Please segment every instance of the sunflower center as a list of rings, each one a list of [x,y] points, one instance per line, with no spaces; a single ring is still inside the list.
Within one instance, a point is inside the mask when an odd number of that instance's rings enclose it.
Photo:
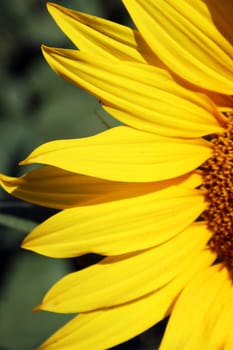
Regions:
[[[216,252],[219,261],[222,261],[226,266],[231,274],[233,274],[233,115],[231,115],[228,120],[228,124],[224,133],[213,137],[212,141],[213,145],[213,156],[206,161],[203,166],[204,172],[204,186],[207,190],[206,198],[209,204],[208,208],[204,216],[207,221],[208,227],[212,230],[213,235],[209,243],[212,250]]]

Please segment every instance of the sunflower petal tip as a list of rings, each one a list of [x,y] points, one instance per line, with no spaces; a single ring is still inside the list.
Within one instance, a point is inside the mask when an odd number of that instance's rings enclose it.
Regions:
[[[33,152],[30,154],[24,159],[19,162],[18,161],[18,165],[22,166],[23,165],[27,165],[32,164],[35,160],[36,156],[35,158],[34,152]]]
[[[48,2],[47,5],[47,9],[49,13],[53,18],[56,22],[56,17],[62,15],[63,13],[63,15],[69,10],[60,5],[56,3],[52,2]]]
[[[58,51],[58,49],[57,48],[53,48],[43,44],[41,46],[42,55],[43,54],[45,58],[52,54],[56,54]]]
[[[59,8],[59,5],[55,3],[49,1],[49,2],[46,3],[46,6],[49,12],[52,10],[57,8],[58,6]]]
[[[49,8],[55,6],[56,6],[56,4],[50,1],[49,0],[46,4],[46,7]]]
[[[44,44],[42,44],[41,47],[42,53],[46,53],[48,51],[49,47]]]
[[[0,186],[2,186],[3,180],[4,175],[1,173],[0,174]]]
[[[29,237],[26,237],[21,244],[21,248],[28,250],[33,250],[30,243],[31,241],[27,238]]]
[[[38,304],[40,305],[35,306],[32,310],[33,313],[43,310],[42,304]]]
[[[25,164],[24,161],[25,160],[18,162],[18,166],[19,164],[20,166]]]

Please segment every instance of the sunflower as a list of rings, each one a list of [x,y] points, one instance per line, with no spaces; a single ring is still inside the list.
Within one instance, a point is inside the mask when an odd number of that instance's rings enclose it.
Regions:
[[[67,9],[55,4],[48,4],[49,11],[57,23],[79,50],[43,47],[44,56],[53,69],[59,74],[100,99],[104,109],[123,124],[94,136],[78,139],[53,141],[36,148],[22,164],[42,164],[40,168],[17,178],[1,176],[2,188],[15,196],[31,202],[62,210],[32,230],[23,243],[24,248],[55,258],[74,257],[89,253],[104,255],[101,261],[80,271],[69,274],[57,282],[46,294],[38,309],[55,312],[79,314],[43,343],[40,349],[78,350],[104,350],[134,337],[170,315],[169,321],[160,346],[161,350],[188,349],[233,350],[232,322],[233,318],[233,213],[232,206],[233,170],[233,48],[233,25],[232,21],[233,3],[226,0],[122,0],[136,26],[137,30],[86,14]]]

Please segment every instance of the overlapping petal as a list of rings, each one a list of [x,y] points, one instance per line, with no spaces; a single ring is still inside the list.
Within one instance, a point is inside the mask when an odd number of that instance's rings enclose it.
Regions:
[[[208,9],[204,2],[199,0],[193,0],[192,2],[185,0],[176,1],[172,0],[167,1],[161,0],[154,1],[150,0],[146,1],[142,0],[122,0],[127,8],[141,34],[143,35],[149,45],[165,64],[182,77],[198,86],[214,91],[229,95],[233,94],[233,48],[230,44],[216,28],[212,20]]]
[[[188,284],[182,293],[175,306],[168,324],[160,349],[165,350],[172,349],[176,350],[185,349],[191,349],[193,350],[198,348],[207,349],[210,345],[209,340],[213,333],[213,329],[222,310],[232,294],[232,283],[228,272],[222,265],[218,264],[202,272]],[[216,344],[210,349],[219,349]]]
[[[202,222],[190,226],[176,237],[166,243],[154,248],[138,253],[106,258],[97,264],[81,271],[69,274],[52,287],[43,300],[41,309],[50,311],[70,313],[75,312],[84,312],[101,308],[109,307],[131,301],[144,295],[160,288],[171,281],[185,269],[189,266],[195,255],[205,248],[206,244],[210,238],[211,233]]]
[[[174,186],[141,196],[112,202],[76,208],[67,209],[55,215],[34,229],[26,238],[23,245],[25,248],[53,257],[72,257],[92,252],[104,255],[117,255],[144,249],[160,244],[172,238],[192,223],[201,213],[206,208],[206,204],[202,191],[198,190],[192,190],[179,186]]]
[[[190,175],[185,175],[174,179],[150,183],[132,183],[103,180],[103,179],[81,175],[76,173],[68,172],[58,168],[50,166],[45,166],[27,173],[18,178],[6,176],[0,173],[0,184],[8,193],[26,201],[36,204],[52,208],[63,209],[77,206],[94,204],[107,202],[134,197],[148,193],[176,184],[181,184],[190,188],[194,188],[201,185],[202,181],[201,174],[197,172]]]
[[[52,3],[48,3],[48,9],[53,18],[62,30],[77,47],[83,51],[91,52],[95,58],[99,57],[102,59],[114,61],[125,60],[143,62],[152,62],[155,64],[158,60],[155,55],[138,32],[130,28],[105,19],[83,13],[65,8],[57,4]]]
[[[220,309],[216,319],[215,317],[214,321],[215,321],[213,325],[211,334],[210,333],[209,341],[206,348],[207,350],[216,349],[222,349],[227,350],[232,349],[232,325],[233,305],[233,289],[232,286],[230,292],[227,290],[225,291],[228,296],[226,302],[224,300],[224,303],[220,302],[219,309]],[[228,344],[230,345],[231,343],[231,347],[228,348]],[[229,292],[229,296],[227,293]]]
[[[77,139],[53,141],[42,145],[33,151],[25,161],[20,164],[26,164],[37,163],[51,165],[62,169],[68,171],[105,179],[110,180],[128,182],[148,182],[165,180],[188,173],[203,163],[211,154],[211,147],[208,142],[200,139],[190,140],[170,138],[163,137],[129,128],[130,127],[119,126],[91,137]]]
[[[232,19],[233,7],[233,2],[228,0],[203,0],[203,1],[208,7],[208,9],[211,19],[215,25],[225,38],[233,45],[233,23]]]
[[[48,9],[53,18],[61,29],[70,39],[78,47],[83,51],[92,53],[95,58],[100,56],[102,60],[124,60],[148,63],[154,66],[165,67],[162,63],[148,46],[139,32],[131,29],[130,27],[123,26],[108,20],[62,7],[54,3],[48,3]],[[224,36],[231,33],[229,30],[230,22],[222,19],[231,14],[231,4],[224,1],[222,3],[205,0],[213,9],[211,12],[221,28],[224,26]],[[212,93],[211,97],[217,105],[220,99],[222,105],[233,103],[227,100],[226,96],[214,96]],[[186,83],[180,81],[181,84]]]
[[[194,275],[206,269],[213,262],[213,254],[207,250],[198,254],[189,267],[177,278],[154,293],[149,294],[130,303],[126,303],[118,306],[80,315],[76,317],[48,339],[38,350],[55,350],[59,349],[66,350],[76,350],[78,345],[79,350],[93,349],[97,350],[108,349],[113,346],[131,338],[141,333],[155,324],[165,317],[170,313],[174,301],[182,289]]]
[[[58,73],[98,97],[102,102],[106,110],[116,118],[126,124],[142,130],[156,133],[162,135],[177,137],[193,138],[217,132],[223,131],[219,121],[221,117],[218,111],[210,99],[203,95],[188,90],[176,83],[169,73],[160,68],[144,64],[136,63],[119,62],[114,64],[94,58],[92,54],[87,54],[80,51],[48,48],[43,46],[43,52],[46,59],[53,69]]]
[[[123,0],[139,31],[50,3],[48,9],[59,26],[80,50],[68,50],[43,47],[44,56],[56,72],[99,98],[105,110],[127,126],[120,126],[91,137],[49,142],[37,148],[22,164],[40,164],[45,165],[18,178],[12,178],[0,174],[0,184],[9,193],[31,202],[63,210],[35,228],[22,244],[24,248],[52,257],[75,257],[89,252],[107,256],[97,264],[64,277],[49,290],[38,309],[66,313],[81,313],[46,341],[39,350],[66,350],[107,349],[142,332],[172,313],[160,350],[232,349],[233,339],[231,328],[233,305],[232,277],[222,263],[216,263],[216,254],[207,247],[212,234],[204,221],[195,222],[208,206],[202,186],[201,170],[196,170],[212,155],[213,145],[202,136],[225,132],[226,114],[232,113],[233,63],[232,4],[226,0],[219,2],[215,0]]]

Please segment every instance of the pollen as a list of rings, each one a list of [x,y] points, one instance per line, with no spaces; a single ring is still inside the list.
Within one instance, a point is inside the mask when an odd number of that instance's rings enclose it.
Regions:
[[[203,179],[204,181],[204,188],[207,190],[206,195],[206,199],[208,203],[208,208],[205,213],[204,217],[210,230],[213,232],[212,238],[210,240],[209,245],[212,250],[216,252],[218,261],[223,262],[228,269],[231,275],[233,276],[233,115],[229,116],[227,125],[224,134],[214,136],[211,141],[213,145],[213,156],[207,160],[202,167],[204,171]]]

